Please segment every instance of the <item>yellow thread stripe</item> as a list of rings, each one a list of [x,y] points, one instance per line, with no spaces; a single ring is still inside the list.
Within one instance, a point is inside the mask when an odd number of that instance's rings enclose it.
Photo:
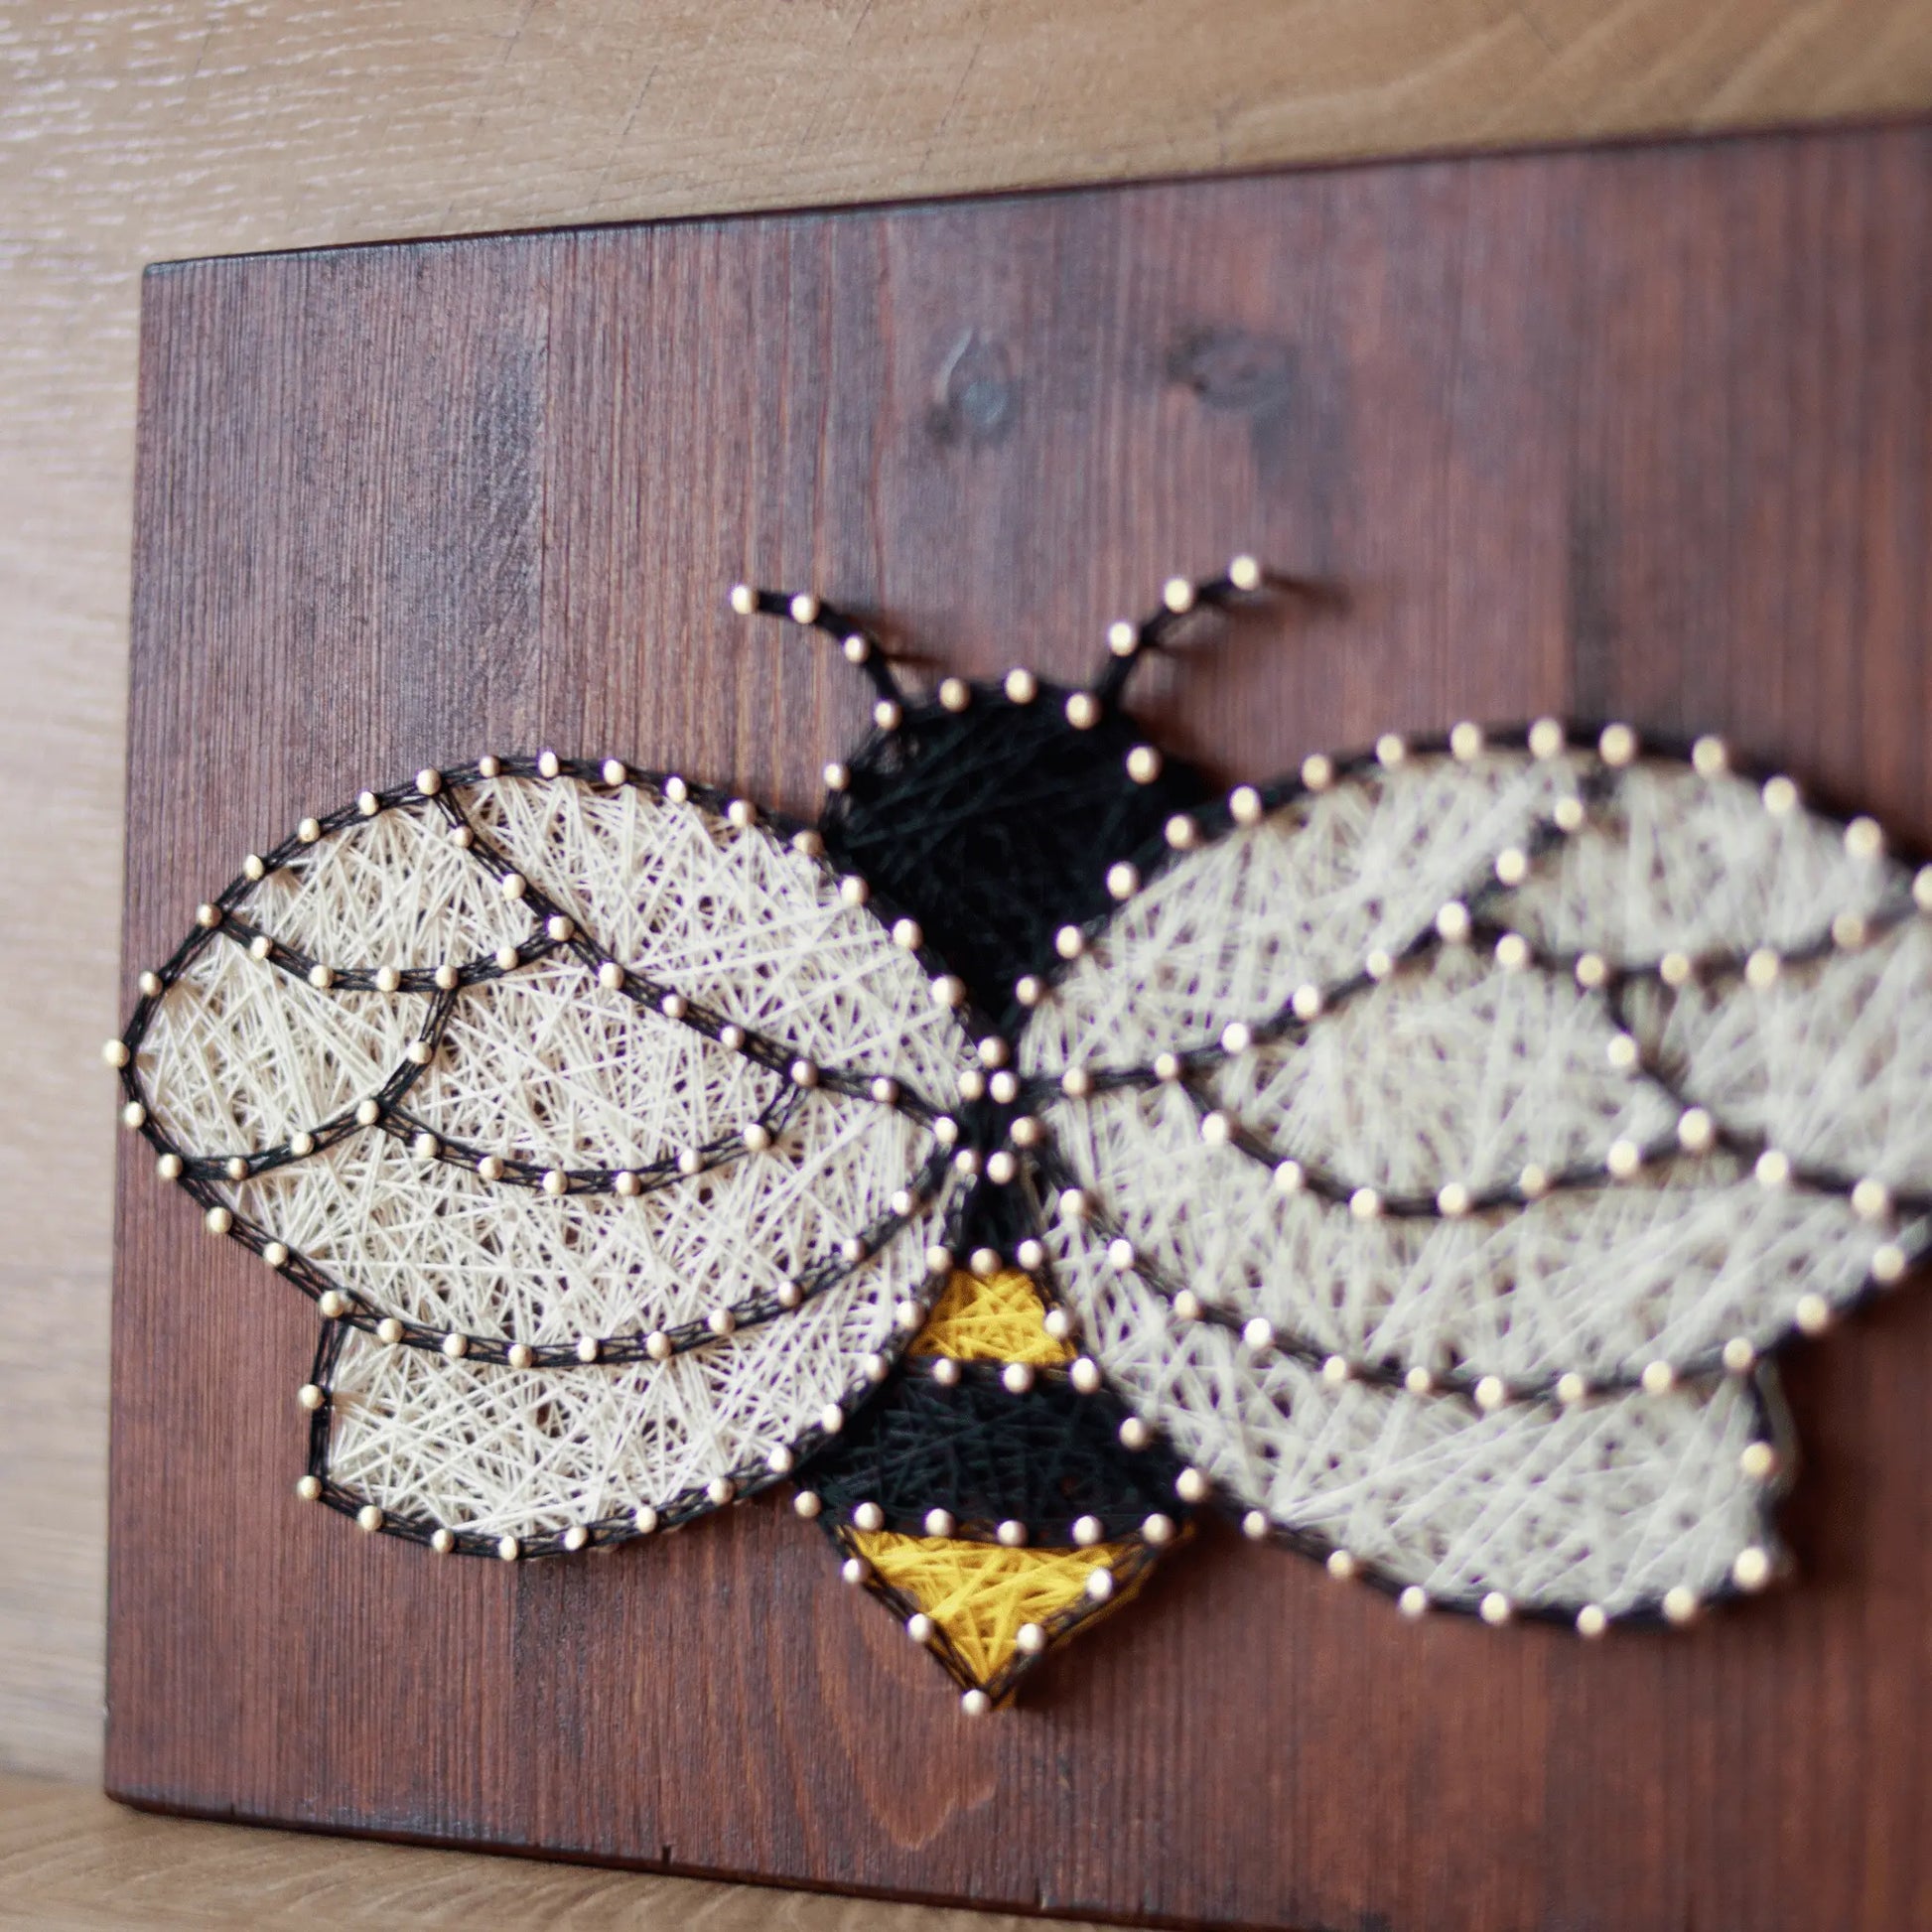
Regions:
[[[975,1683],[986,1688],[1019,1656],[1018,1632],[1029,1623],[1053,1636],[1069,1616],[1100,1607],[1086,1595],[1088,1580],[1097,1568],[1112,1572],[1141,1547],[1137,1538],[1080,1550],[1008,1549],[996,1544],[853,1531],[849,1541],[885,1583],[918,1605],[938,1625]]]
[[[955,1271],[909,1349],[913,1354],[1043,1366],[1071,1361],[1076,1352],[1069,1342],[1049,1336],[1043,1325],[1044,1308],[1033,1281],[1022,1271],[1008,1269],[982,1281],[965,1271]]]

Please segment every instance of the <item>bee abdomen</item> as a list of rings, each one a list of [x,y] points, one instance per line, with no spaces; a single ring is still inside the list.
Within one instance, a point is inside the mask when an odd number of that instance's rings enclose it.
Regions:
[[[1167,1544],[1184,1529],[1172,1456],[1155,1445],[1129,1449],[1119,1439],[1127,1414],[1066,1340],[1049,1330],[1038,1293],[1027,1275],[1007,1270],[987,1280],[956,1273],[897,1377],[811,1471],[825,1526],[846,1557],[846,1577],[871,1588],[964,1688],[970,1711],[1000,1702],[1052,1645],[1133,1595]]]

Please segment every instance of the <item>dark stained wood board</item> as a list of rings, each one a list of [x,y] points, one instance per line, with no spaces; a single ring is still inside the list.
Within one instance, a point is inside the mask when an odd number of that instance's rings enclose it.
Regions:
[[[127,976],[172,948],[200,899],[302,815],[431,763],[544,746],[682,769],[809,810],[821,765],[861,734],[867,692],[835,652],[725,608],[735,578],[810,587],[870,611],[931,670],[1088,672],[1108,621],[1241,547],[1347,587],[1348,608],[1260,618],[1147,675],[1142,707],[1163,734],[1232,779],[1400,730],[1558,711],[1725,733],[1747,752],[1932,835],[1932,130],[1911,126],[170,264],[145,284],[128,816]],[[1056,1659],[1013,1712],[968,1723],[942,1678],[773,1497],[619,1554],[540,1566],[442,1561],[297,1502],[313,1311],[158,1182],[128,1142],[121,1171],[114,1365],[108,1788],[155,1808],[1055,1911],[1371,1932],[1905,1927],[1932,1922],[1932,1309],[1912,1290],[1792,1356],[1788,1381],[1807,1460],[1784,1524],[1803,1566],[1797,1586],[1683,1634],[1621,1633],[1594,1647],[1546,1629],[1403,1622],[1383,1597],[1223,1534],[1174,1560],[1141,1601]]]

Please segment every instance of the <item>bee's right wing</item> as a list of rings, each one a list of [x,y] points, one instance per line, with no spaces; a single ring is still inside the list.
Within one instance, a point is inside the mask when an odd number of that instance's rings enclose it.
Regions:
[[[209,1217],[323,1306],[310,1483],[369,1525],[471,1551],[547,1552],[682,1519],[784,1472],[864,1398],[919,1323],[948,1207],[950,1164],[933,1124],[970,1051],[953,1014],[933,997],[936,962],[896,945],[860,891],[828,874],[811,831],[768,826],[750,808],[669,779],[544,759],[429,775],[304,827],[226,891],[145,992],[128,1035],[127,1093],[148,1138]]]
[[[1905,1270],[1932,1236],[1932,933],[1920,912],[1932,886],[1888,857],[1877,826],[1807,812],[1789,782],[1739,779],[1708,740],[1687,759],[1641,758],[1620,727],[1579,751],[1548,724],[1508,745],[1458,731],[1453,750],[1385,752],[1177,820],[1113,919],[1084,935],[1031,1023],[1021,1052],[1052,1136],[1041,1236],[1056,1284],[1118,1390],[1266,1534],[1272,1528],[1428,1600],[1610,1614],[1687,1605],[1769,1574],[1762,1478],[1774,1465],[1760,1354]]]

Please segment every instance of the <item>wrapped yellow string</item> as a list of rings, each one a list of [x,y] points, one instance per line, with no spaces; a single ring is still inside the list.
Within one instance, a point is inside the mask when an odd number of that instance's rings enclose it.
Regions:
[[[938,1652],[961,1682],[986,1691],[996,1702],[1010,1691],[1022,1671],[1056,1639],[1131,1597],[1153,1562],[1153,1552],[1137,1537],[1084,1549],[1017,1549],[958,1540],[849,1531],[844,1539],[871,1567],[878,1584],[929,1617],[941,1639]],[[1096,1572],[1108,1577],[1100,1594],[1092,1587]]]
[[[1070,1361],[1076,1353],[1070,1342],[1050,1335],[1043,1326],[1044,1310],[1036,1288],[1025,1273],[1010,1268],[983,1280],[965,1271],[955,1271],[910,1347],[911,1354],[1048,1366]]]

